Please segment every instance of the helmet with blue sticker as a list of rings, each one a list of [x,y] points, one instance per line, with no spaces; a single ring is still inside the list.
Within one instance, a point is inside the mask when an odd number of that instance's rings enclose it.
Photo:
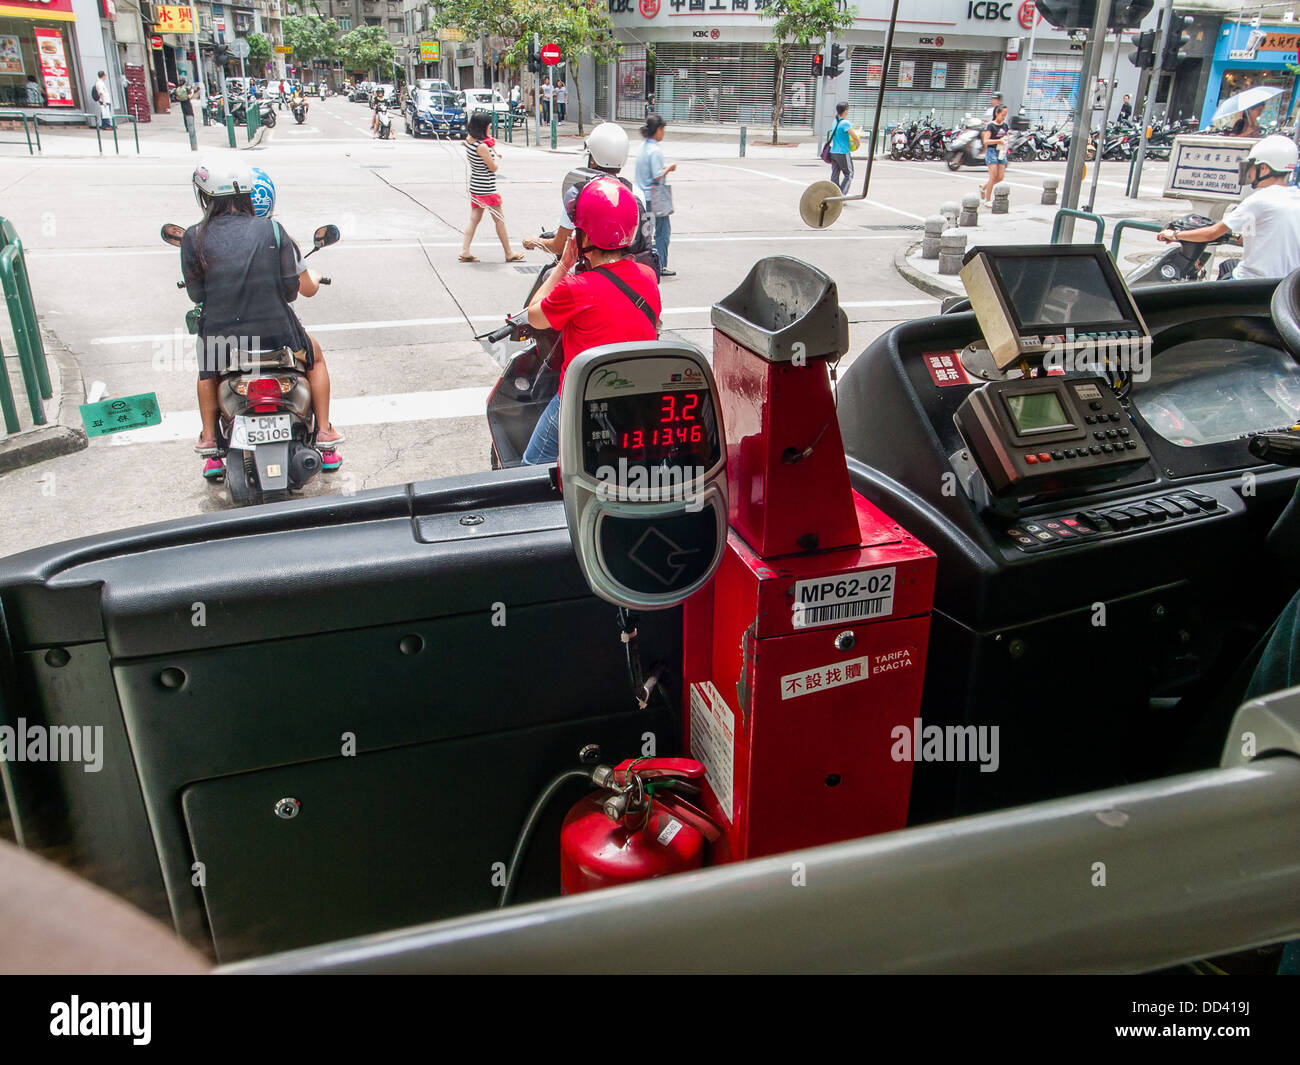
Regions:
[[[272,216],[275,205],[276,192],[274,183],[270,176],[264,169],[255,166],[251,168],[253,181],[250,193],[256,215],[265,218]]]

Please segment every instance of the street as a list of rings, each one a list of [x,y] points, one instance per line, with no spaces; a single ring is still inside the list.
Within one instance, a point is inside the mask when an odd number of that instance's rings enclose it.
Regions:
[[[334,283],[295,308],[324,348],[333,383],[333,422],[347,433],[342,469],[313,479],[305,495],[342,493],[487,469],[490,448],[483,403],[500,369],[473,336],[518,310],[544,254],[531,251],[525,264],[507,264],[489,221],[480,226],[473,248],[481,263],[457,262],[468,205],[464,144],[409,138],[400,128],[389,143],[370,140],[368,109],[338,96],[313,103],[305,125],[295,126],[287,109],[260,147],[241,152],[241,160],[268,170],[278,189],[276,217],[305,250],[317,225],[339,225],[343,240],[309,261]],[[0,476],[0,554],[107,530],[229,508],[226,488],[204,483],[192,446],[199,429],[193,370],[177,252],[157,236],[163,222],[192,225],[198,216],[189,178],[197,160],[229,154],[224,127],[198,127],[200,153],[190,152],[178,111],[144,128],[141,156],[80,157],[60,150],[56,136],[41,158],[10,142],[0,156],[3,210],[25,242],[36,307],[46,327],[79,365],[86,391],[102,398],[155,392],[165,417],[161,426],[91,440],[88,449]],[[977,189],[984,171],[948,172],[942,163],[877,163],[869,201],[846,204],[842,218],[827,231],[809,230],[797,216],[802,189],[828,172],[809,145],[772,148],[753,139],[743,160],[734,142],[675,136],[670,126],[662,149],[677,164],[670,264],[678,276],[663,279],[664,328],[710,352],[709,307],[739,284],[752,264],[767,255],[793,255],[833,276],[851,323],[849,362],[874,338],[903,319],[936,313],[939,301],[907,283],[893,267],[894,253],[920,239],[921,223],[943,203]],[[503,143],[500,185],[512,244],[556,223],[561,177],[582,161],[580,140],[570,122],[556,152]],[[1150,214],[1159,196],[1164,164],[1148,167],[1142,206],[1120,200],[1126,165],[1106,164],[1100,210]],[[1012,168],[1013,206],[1037,205],[1042,176],[1062,174],[1064,164],[1030,164]],[[1034,206],[1045,241],[1054,208]],[[858,159],[853,191],[860,190],[864,159]]]

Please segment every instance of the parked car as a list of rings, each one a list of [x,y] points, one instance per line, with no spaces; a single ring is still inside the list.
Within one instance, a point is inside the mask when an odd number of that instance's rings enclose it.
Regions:
[[[452,92],[438,92],[416,88],[405,104],[404,115],[407,132],[414,136],[426,134],[442,137],[455,137],[464,138],[466,134],[466,111],[457,104],[457,95]]]
[[[350,92],[348,98],[350,102],[355,102],[368,103],[370,99],[373,86],[373,84],[368,82],[361,82],[354,86]]]
[[[510,106],[498,90],[482,88],[471,88],[461,91],[465,100],[464,109],[467,115],[479,110],[497,112],[503,116],[510,115]]]

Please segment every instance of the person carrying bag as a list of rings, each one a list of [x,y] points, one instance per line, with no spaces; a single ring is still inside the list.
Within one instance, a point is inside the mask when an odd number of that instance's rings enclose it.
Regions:
[[[665,165],[660,145],[665,134],[666,124],[660,115],[651,114],[641,128],[643,143],[636,165],[636,184],[643,194],[655,224],[654,242],[660,265],[660,277],[675,276],[675,271],[668,269],[667,251],[671,233],[670,217],[674,209],[672,191],[667,182],[667,176],[676,169],[676,164]]]

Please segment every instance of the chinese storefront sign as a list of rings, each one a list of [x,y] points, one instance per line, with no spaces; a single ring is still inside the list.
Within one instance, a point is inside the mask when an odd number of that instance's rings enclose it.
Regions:
[[[436,41],[431,42],[427,41],[420,42],[420,61],[423,63],[438,62],[440,58],[440,43]]]
[[[34,31],[41,70],[46,92],[47,106],[73,106],[73,100],[64,44],[61,31],[55,29],[37,28]]]
[[[157,21],[156,26],[157,31],[161,33],[178,34],[192,34],[194,30],[190,6],[160,6],[155,9]]]

